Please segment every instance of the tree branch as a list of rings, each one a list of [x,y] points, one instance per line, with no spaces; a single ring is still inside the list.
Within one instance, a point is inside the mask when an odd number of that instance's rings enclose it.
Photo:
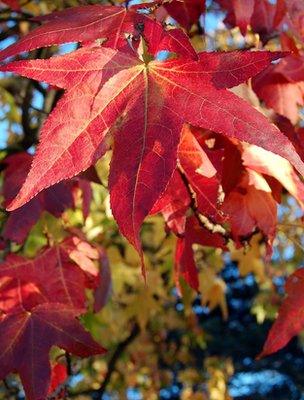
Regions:
[[[87,390],[75,393],[69,393],[69,397],[76,397],[80,395],[91,395],[100,399],[105,392],[109,383],[110,383],[112,375],[116,369],[116,365],[122,354],[126,349],[137,337],[140,333],[140,329],[139,324],[135,323],[128,337],[118,344],[109,361],[108,365],[108,369],[105,377],[99,389],[95,390]]]
[[[100,388],[99,388],[97,392],[100,397],[103,395],[111,379],[111,377],[116,368],[116,364],[119,359],[121,355],[125,350],[136,338],[139,334],[140,333],[140,329],[139,324],[135,323],[128,337],[118,345],[111,358],[108,365],[108,370],[104,380]]]
[[[179,165],[178,170],[178,171],[185,185],[191,199],[190,207],[200,226],[205,229],[212,233],[216,233],[220,234],[227,242],[229,240],[229,236],[227,232],[223,226],[212,221],[207,217],[203,215],[200,213],[197,205],[196,200],[195,194],[189,183],[185,174],[181,167]]]

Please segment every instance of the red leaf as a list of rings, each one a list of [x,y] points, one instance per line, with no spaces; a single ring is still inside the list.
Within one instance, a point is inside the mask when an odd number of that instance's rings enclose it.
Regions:
[[[182,26],[189,31],[193,24],[197,23],[199,21],[199,17],[205,12],[205,0],[174,0],[168,4],[165,4],[165,7],[168,13]]]
[[[0,311],[4,313],[10,313],[26,309],[30,310],[37,305],[49,301],[41,292],[38,287],[34,283],[21,281],[20,279],[7,277],[2,277],[0,280]]]
[[[198,271],[195,262],[192,247],[193,244],[199,244],[203,246],[226,249],[225,239],[218,233],[213,233],[202,227],[199,223],[196,217],[191,217],[187,219],[184,238],[178,239],[175,256],[175,279],[177,287],[179,288],[179,278],[182,277],[193,289],[199,291]]]
[[[243,51],[233,51],[229,52],[213,52],[207,53],[205,52],[199,53],[199,63],[198,78],[203,79],[202,73],[206,74],[206,78],[211,81],[214,86],[219,89],[226,88],[231,88],[238,85],[252,77],[257,75],[271,64],[271,62],[281,57],[285,57],[286,53],[279,52],[257,51],[259,52]]]
[[[9,202],[15,197],[23,183],[25,179],[31,164],[32,160],[32,156],[26,152],[22,152],[14,155],[9,156],[4,160],[5,170],[5,177],[3,187],[3,194],[6,201]]]
[[[18,372],[20,376],[26,395],[29,400],[40,400],[46,397],[50,384],[51,372],[51,368],[49,360],[49,354],[51,347],[55,345],[71,353],[81,357],[85,357],[97,354],[101,354],[106,351],[91,338],[90,334],[86,332],[76,318],[82,312],[70,306],[57,303],[43,304],[33,308],[30,312],[24,311],[18,313],[10,314],[2,319],[0,323],[0,334],[1,338],[0,347],[0,379],[5,378],[10,372]]]
[[[182,277],[192,289],[198,291],[199,289],[198,270],[195,264],[195,262],[192,247],[192,243],[183,238],[178,238],[176,246],[175,257],[175,283],[177,288],[181,292],[179,279]]]
[[[304,77],[303,56],[297,55],[292,55],[285,58],[279,65],[275,65],[263,72],[253,79],[253,89],[257,94],[265,103],[267,107],[274,109],[277,113],[290,119],[293,124],[296,124],[299,118],[299,107],[304,105]]]
[[[54,393],[58,387],[64,383],[67,379],[68,378],[66,366],[60,363],[56,363],[52,368],[51,375],[51,381],[50,386],[48,391],[48,395],[50,395]]]
[[[260,229],[268,239],[269,243],[271,243],[274,237],[277,223],[277,205],[271,194],[271,190],[264,179],[260,176],[261,182],[265,184],[266,188],[268,187],[268,192],[259,187],[255,187],[255,182],[248,182],[249,177],[245,176],[242,183],[225,198],[222,208],[223,212],[227,215],[231,226],[232,235],[236,241],[251,235],[258,226]]]
[[[286,282],[285,288],[287,296],[284,300],[279,310],[279,314],[270,331],[259,358],[260,358],[273,353],[281,349],[290,341],[292,337],[298,334],[304,327],[303,311],[304,295],[304,268],[300,268],[289,277]]]
[[[22,244],[26,239],[29,232],[38,220],[42,212],[41,206],[38,199],[36,198],[21,208],[10,213],[6,222],[2,235],[4,239],[13,241],[17,243]]]
[[[82,179],[77,179],[76,183],[76,187],[77,187],[81,190],[82,196],[82,210],[84,221],[88,218],[90,211],[91,202],[93,197],[93,193],[92,191],[91,184],[89,181]]]
[[[1,265],[0,272],[0,276],[4,277],[7,276],[36,284],[45,297],[45,301],[51,302],[55,300],[59,302],[75,306],[83,309],[85,305],[85,293],[84,276],[82,272],[76,265],[69,261],[60,249],[56,247],[48,250],[34,260],[28,260],[20,257],[8,256],[6,262]],[[28,308],[24,305],[26,309]]]
[[[254,170],[257,172],[276,178],[294,198],[295,197],[303,208],[304,194],[304,184],[298,177],[289,163],[284,159],[276,155],[255,146],[249,146],[247,145],[244,150],[242,157],[246,167]]]
[[[184,55],[193,56],[194,51],[190,43],[187,44],[187,36],[181,32],[174,30],[164,31],[162,25],[145,14],[136,12],[136,7],[127,9],[123,7],[98,5],[91,5],[68,8],[62,11],[56,12],[36,19],[36,21],[44,23],[35,29],[15,43],[0,52],[0,61],[20,53],[55,44],[61,44],[75,42],[79,42],[85,44],[100,44],[100,39],[104,39],[106,46],[127,51],[134,53],[133,47],[138,46],[138,39],[142,34],[147,42],[150,52],[154,54],[161,50],[166,50],[173,51],[177,49]],[[127,42],[133,39],[132,46]]]
[[[278,23],[284,16],[279,14],[282,12],[280,2],[275,5],[270,3],[268,0],[255,0],[254,12],[252,16],[251,23],[253,30],[258,33],[261,37],[262,41],[267,42],[269,38],[268,36],[272,34],[276,27]],[[283,12],[285,11],[283,8]]]
[[[237,26],[239,27],[242,34],[245,35],[247,31],[247,26],[250,25],[252,16],[254,10],[255,0],[216,0],[224,9],[228,11],[225,21],[228,25]]]
[[[253,0],[232,0],[234,11],[236,23],[237,26],[239,26],[240,30],[243,35],[245,35],[247,30],[247,27],[250,23],[252,15],[253,14],[255,1]]]
[[[182,125],[186,122],[261,146],[288,159],[300,172],[304,171],[302,162],[287,138],[261,114],[232,93],[214,86],[214,81],[224,84],[218,73],[226,68],[227,55],[200,53],[198,61],[183,57],[163,62],[152,61],[147,64],[135,57],[107,48],[87,47],[70,54],[46,60],[24,61],[10,64],[2,68],[3,71],[11,71],[67,89],[66,93],[46,122],[41,135],[41,141],[30,172],[18,196],[9,206],[10,210],[20,207],[44,188],[77,174],[97,161],[108,148],[107,137],[114,134],[114,148],[110,176],[111,203],[113,212],[121,231],[141,254],[139,232],[142,222],[166,187],[176,167],[177,151]],[[228,87],[257,73],[279,55],[268,53],[248,55],[244,53],[234,53],[233,62],[229,63],[232,73],[226,75]],[[205,66],[209,59],[210,68],[206,71]],[[79,96],[83,99],[80,107]]]
[[[37,197],[21,208],[12,212],[7,219],[3,233],[3,237],[21,244],[26,238],[30,230],[39,219],[43,211],[47,211],[57,217],[61,215],[65,209],[73,206],[74,204],[71,192],[72,186],[69,182],[64,182],[53,186],[53,187],[42,192]],[[28,172],[30,168],[33,158],[30,154],[23,152],[7,157],[3,162],[6,166],[4,173],[3,193],[6,204],[10,203],[19,191],[26,178]]]
[[[0,0],[2,1],[0,2],[5,4],[13,10],[16,11],[20,10],[20,8],[19,1],[17,0]]]
[[[241,151],[240,146],[229,141],[226,141],[224,148],[224,156],[222,170],[222,176],[221,183],[224,191],[227,196],[239,183],[240,183],[244,169],[242,159],[242,155]]]
[[[260,34],[262,40],[268,41],[268,35],[272,33],[277,26],[281,23],[285,15],[286,11],[284,0],[278,0],[275,5],[272,4],[267,0],[216,0],[224,9],[228,11],[227,15],[224,21],[228,26],[238,26],[242,34],[245,35],[247,30],[247,26],[251,25],[253,31]]]
[[[94,312],[99,312],[106,304],[111,294],[112,286],[111,272],[107,255],[104,249],[100,247],[94,247],[86,241],[82,240],[78,237],[71,237],[61,244],[61,245],[68,254],[71,259],[84,271],[86,278],[86,287],[89,288],[94,289]],[[99,267],[96,266],[97,263]]]
[[[37,286],[44,297],[44,301],[51,302],[55,301],[81,308],[85,308],[85,286],[96,288],[99,282],[99,276],[98,271],[92,260],[99,258],[99,253],[88,244],[83,243],[77,238],[66,239],[60,246],[55,246],[44,251],[33,260],[26,259],[22,257],[12,254],[8,255],[5,262],[0,265],[0,277],[9,277],[22,280],[24,282],[28,282],[33,283]],[[26,310],[30,309],[27,303],[22,305]],[[96,252],[98,257],[94,258]],[[70,260],[75,260],[77,264]]]
[[[26,238],[30,230],[38,220],[43,212],[46,211],[59,218],[66,209],[74,207],[74,202],[73,193],[76,186],[81,190],[83,199],[82,206],[84,218],[88,217],[92,196],[91,181],[100,183],[95,171],[87,170],[71,181],[65,181],[43,191],[34,199],[19,209],[10,213],[4,227],[3,234],[4,239],[8,239],[21,244]],[[25,152],[7,157],[3,162],[6,167],[4,173],[3,193],[5,202],[7,204],[12,201],[20,189],[25,180],[33,160],[33,156]]]
[[[184,234],[186,221],[186,212],[189,207],[191,202],[191,198],[189,193],[183,181],[179,172],[175,171],[169,182],[166,190],[163,194],[158,200],[155,204],[150,213],[151,214],[155,214],[161,212],[163,215],[169,228],[176,234]]]
[[[217,172],[205,152],[192,133],[190,129],[186,126],[183,131],[178,153],[179,161],[182,169],[190,185],[196,196],[197,206],[199,210],[202,214],[214,217],[218,216],[218,210],[217,205],[219,194],[219,181],[215,176]]]
[[[290,17],[291,22],[293,27],[299,35],[302,40],[304,41],[304,4],[302,0],[285,0],[289,17]]]
[[[289,120],[278,115],[275,121],[276,124],[281,130],[289,139],[293,144],[296,149],[302,160],[304,160],[304,145],[303,147],[304,139],[304,128],[298,127],[298,128],[293,126]]]
[[[100,311],[107,303],[110,297],[112,290],[112,281],[111,272],[110,268],[109,261],[105,252],[100,249],[100,261],[101,267],[99,275],[99,281],[95,289],[94,294],[94,312],[96,313]]]
[[[79,237],[75,236],[67,239],[61,244],[61,248],[68,254],[69,258],[75,262],[82,270],[86,276],[86,286],[94,289],[99,278],[99,271],[95,264],[100,258],[100,254],[101,250],[98,248],[93,246],[84,240]]]
[[[125,45],[124,31],[133,34],[137,33],[133,25],[134,14],[132,13],[130,18],[125,18],[131,13],[127,13],[126,9],[121,7],[105,6],[94,5],[90,6],[69,8],[60,12],[56,12],[37,19],[38,21],[42,21],[43,25],[37,28],[32,31],[18,42],[12,45],[0,53],[0,59],[4,59],[20,53],[36,49],[42,47],[50,46],[55,43],[59,44],[71,42],[91,42],[103,38],[114,38],[114,42],[118,46]]]
[[[274,27],[277,27],[283,20],[286,14],[287,9],[286,8],[285,0],[277,0],[276,3],[277,4],[276,9],[276,13],[274,19]]]

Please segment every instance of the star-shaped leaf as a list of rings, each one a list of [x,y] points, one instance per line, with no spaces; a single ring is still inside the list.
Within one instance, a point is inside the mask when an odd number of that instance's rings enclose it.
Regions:
[[[85,287],[98,288],[100,278],[98,270],[92,261],[99,259],[99,253],[88,244],[85,247],[85,242],[81,242],[78,238],[70,238],[61,244],[47,249],[40,254],[34,259],[28,259],[13,254],[9,254],[4,262],[0,266],[0,277],[8,277],[16,279],[36,285],[44,297],[44,301],[50,302],[55,301],[81,308],[85,308]],[[91,251],[88,254],[87,248]]]
[[[151,53],[155,55],[158,51],[165,50],[171,50],[172,45],[180,50],[178,51],[193,57],[195,53],[190,43],[187,43],[187,37],[182,31],[175,29],[165,31],[160,23],[145,13],[140,12],[141,8],[150,8],[148,3],[145,5],[128,8],[115,6],[93,5],[68,8],[62,11],[52,13],[36,19],[37,23],[41,21],[42,25],[33,30],[18,41],[0,52],[0,60],[39,48],[67,43],[78,42],[84,44],[91,44],[97,41],[115,49],[123,49],[126,51],[134,52],[133,48],[138,46],[140,35],[146,37],[148,47]]]
[[[108,138],[113,139],[113,154],[109,182],[112,209],[121,231],[141,254],[139,231],[144,219],[166,187],[176,167],[178,146],[180,139],[180,133],[185,122],[261,146],[288,159],[300,172],[304,173],[304,166],[292,145],[284,135],[262,115],[238,97],[223,88],[238,84],[261,71],[280,54],[265,52],[233,52],[230,57],[225,53],[200,53],[197,60],[181,57],[163,62],[155,60],[143,61],[129,54],[108,48],[90,46],[78,50],[70,54],[46,60],[22,61],[3,66],[0,70],[14,72],[64,88],[66,92],[44,125],[39,146],[30,172],[18,196],[9,206],[10,211],[20,207],[43,189],[65,179],[72,177],[96,162],[108,148]]]
[[[51,373],[51,368],[49,360],[49,353],[52,346],[57,346],[71,353],[81,357],[85,357],[97,354],[101,354],[106,351],[91,338],[90,334],[86,332],[77,319],[80,313],[80,311],[70,306],[57,303],[38,305],[30,311],[23,311],[16,313],[9,314],[0,321],[0,334],[1,338],[0,347],[0,379],[5,378],[7,374],[14,372],[18,372],[20,376],[26,395],[29,400],[38,400],[45,399],[49,388]]]

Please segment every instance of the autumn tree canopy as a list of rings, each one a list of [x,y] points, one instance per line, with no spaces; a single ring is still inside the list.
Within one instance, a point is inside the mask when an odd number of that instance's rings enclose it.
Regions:
[[[253,274],[264,298],[279,313],[258,356],[264,357],[281,349],[304,328],[303,309],[304,272],[296,261],[291,266],[279,261],[289,240],[302,250],[302,212],[304,205],[304,149],[302,139],[304,132],[304,2],[300,0],[215,0],[159,0],[152,2],[130,1],[14,1],[0,1],[1,190],[0,337],[0,378],[4,380],[3,392],[12,395],[22,387],[28,400],[101,395],[107,390],[119,391],[139,385],[145,399],[156,399],[165,381],[161,365],[171,364],[168,332],[179,329],[185,332],[182,363],[191,365],[190,342],[194,340],[203,348],[208,346],[208,340],[193,310],[193,301],[198,298],[207,313],[220,309],[223,322],[229,318],[225,284],[221,272],[227,262],[236,262],[241,276]],[[188,391],[189,398],[220,400],[229,397],[212,397],[211,377],[205,393]],[[285,298],[280,297],[273,282],[277,277],[287,277]],[[270,317],[260,298],[255,309],[258,321]],[[182,301],[184,314],[176,313],[176,304]],[[80,387],[73,383],[73,377],[82,375]],[[226,367],[221,371],[224,382],[229,373]],[[212,377],[212,368],[206,360],[205,368]],[[138,384],[141,374],[146,377],[146,384]],[[206,379],[198,375],[195,379],[200,383]],[[135,346],[131,352],[126,354],[129,345]],[[223,396],[228,396],[224,385]]]

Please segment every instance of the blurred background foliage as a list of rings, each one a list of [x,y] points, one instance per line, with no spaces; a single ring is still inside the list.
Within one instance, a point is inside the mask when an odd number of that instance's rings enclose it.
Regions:
[[[106,307],[99,314],[87,313],[82,322],[109,351],[107,357],[83,360],[71,359],[68,398],[82,399],[97,398],[107,399],[154,400],[158,399],[205,400],[253,399],[294,400],[304,398],[304,381],[302,372],[304,365],[304,336],[293,340],[284,350],[271,357],[256,362],[255,358],[261,350],[271,323],[274,319],[284,294],[285,278],[302,264],[304,249],[303,226],[299,218],[301,212],[296,202],[286,194],[279,210],[279,223],[272,259],[265,263],[265,249],[257,233],[246,248],[226,253],[197,245],[195,251],[200,273],[200,288],[202,294],[198,295],[182,282],[182,297],[178,296],[173,279],[175,238],[166,232],[163,219],[159,216],[152,217],[145,222],[142,237],[148,269],[147,286],[143,281],[136,252],[120,235],[111,214],[107,188],[109,157],[96,165],[101,184],[92,183],[93,197],[89,217],[84,221],[81,209],[81,194],[78,199],[78,208],[66,211],[60,220],[45,212],[33,228],[21,251],[25,256],[32,257],[51,239],[55,242],[61,242],[67,230],[81,229],[89,241],[100,244],[107,250],[112,277],[112,294]],[[47,88],[42,84],[13,76],[0,75],[0,127],[1,157],[23,150],[33,152],[43,121],[58,99],[58,91]],[[199,26],[194,26],[191,32],[192,42],[197,50],[260,49],[262,45],[259,36],[249,29],[244,38],[238,28],[228,29],[222,23],[224,17],[215,2],[209,1],[207,14]],[[4,47],[29,31],[36,23],[28,21],[28,16],[40,15],[75,5],[101,3],[97,1],[58,0],[30,1],[21,1],[22,13],[12,13],[3,6],[0,13],[0,46]],[[0,399],[23,399],[23,394],[18,381],[13,377],[0,385]],[[44,58],[71,50],[71,45],[34,51],[36,57]],[[238,94],[262,109],[262,105],[248,86],[236,88]],[[274,36],[267,41],[266,49],[277,50],[278,38]],[[66,363],[61,351],[54,351],[53,358]],[[5,222],[6,214],[2,209],[1,222]],[[9,243],[11,251],[17,245]]]

